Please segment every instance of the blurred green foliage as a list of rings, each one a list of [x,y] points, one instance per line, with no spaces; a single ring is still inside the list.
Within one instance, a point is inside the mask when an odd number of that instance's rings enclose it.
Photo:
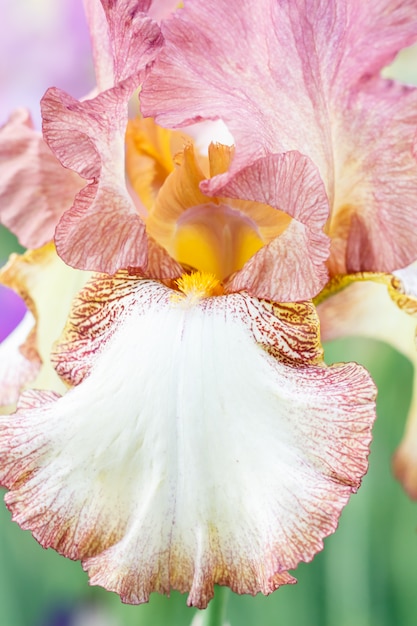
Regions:
[[[22,252],[23,248],[19,244],[15,236],[10,233],[7,229],[0,225],[0,266],[6,262],[9,256],[13,252]]]

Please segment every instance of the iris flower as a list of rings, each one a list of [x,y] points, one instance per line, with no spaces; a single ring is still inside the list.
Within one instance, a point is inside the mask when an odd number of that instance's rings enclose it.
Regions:
[[[368,373],[357,364],[324,364],[318,317],[313,300],[339,272],[390,271],[414,260],[415,234],[411,202],[417,184],[413,144],[408,131],[415,118],[415,93],[382,84],[376,74],[400,46],[398,28],[402,25],[401,47],[417,35],[410,13],[415,3],[301,2],[240,3],[191,1],[171,15],[171,4],[132,0],[87,0],[86,5],[95,55],[97,91],[81,102],[53,87],[42,100],[43,138],[36,134],[23,114],[13,116],[0,138],[5,159],[2,219],[34,251],[10,261],[1,278],[31,302],[38,325],[36,340],[41,346],[40,330],[46,323],[52,363],[64,390],[51,386],[21,393],[15,415],[0,418],[1,483],[9,489],[5,499],[16,521],[46,547],[51,546],[69,558],[80,559],[92,582],[119,593],[124,602],[144,603],[152,592],[188,591],[188,604],[204,608],[212,596],[214,584],[226,585],[239,593],[267,593],[295,580],[288,572],[323,548],[323,539],[336,529],[340,512],[366,472],[376,391]],[[128,106],[141,86],[142,113],[169,127],[222,118],[234,137],[236,147],[213,143],[203,155],[190,139],[140,117],[128,120]],[[85,283],[76,297],[69,287],[70,312],[61,336],[49,324],[42,304],[50,287],[47,269],[61,263],[69,281]],[[397,171],[387,171],[387,154],[401,156]],[[379,35],[390,51],[364,47]],[[26,173],[24,190],[16,185],[16,172]]]

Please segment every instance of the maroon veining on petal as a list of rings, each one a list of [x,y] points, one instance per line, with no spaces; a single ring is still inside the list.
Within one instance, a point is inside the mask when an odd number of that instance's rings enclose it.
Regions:
[[[91,99],[80,102],[56,88],[48,90],[41,103],[44,137],[51,149],[65,167],[72,169],[88,181],[58,225],[55,239],[58,252],[65,262],[77,268],[113,273],[123,267],[133,266],[143,268],[147,266],[147,243],[143,221],[138,214],[127,189],[125,179],[124,150],[125,134],[128,116],[128,102],[135,89],[139,87],[149,64],[154,58],[162,44],[160,29],[142,10],[148,6],[148,2],[102,2],[107,23],[106,29],[98,6],[94,6],[93,17],[100,32],[104,29],[107,38],[105,62],[112,65],[107,68],[108,76],[102,80],[111,87]],[[100,65],[100,75],[104,76],[105,68]]]
[[[315,296],[327,281],[327,272],[326,263],[329,251],[329,239],[322,231],[329,214],[329,206],[325,188],[317,169],[308,158],[295,151],[277,155],[271,155],[261,158],[236,173],[220,175],[202,183],[203,190],[214,195],[243,199],[267,204],[287,214],[293,218],[286,230],[250,258],[242,269],[234,274],[227,283],[227,290],[231,292],[245,289],[252,295],[277,301],[291,301],[304,300]]]

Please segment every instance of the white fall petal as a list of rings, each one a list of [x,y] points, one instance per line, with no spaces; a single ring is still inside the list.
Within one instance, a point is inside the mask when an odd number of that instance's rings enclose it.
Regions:
[[[45,392],[27,392],[14,419],[1,418],[1,482],[12,490],[5,497],[17,523],[31,530],[43,546],[51,546],[71,558],[81,558],[92,582],[119,593],[126,603],[146,602],[151,592],[169,593],[171,588],[189,592],[188,603],[203,608],[212,597],[214,583],[227,585],[239,593],[269,593],[282,584],[295,581],[286,571],[311,558],[322,548],[322,539],[335,530],[341,510],[366,473],[374,410],[375,387],[366,371],[355,364],[326,367],[321,361],[314,310],[310,304],[276,305],[239,293],[200,299],[183,295],[158,282],[127,277],[118,282],[106,277],[86,287],[73,311],[70,338],[56,357],[58,372],[73,341],[74,359],[65,377],[80,382],[63,396]]]

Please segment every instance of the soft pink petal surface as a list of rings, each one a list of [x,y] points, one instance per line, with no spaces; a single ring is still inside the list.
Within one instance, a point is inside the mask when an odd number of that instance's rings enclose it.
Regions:
[[[154,19],[159,23],[163,20],[168,19],[175,11],[177,9],[181,7],[181,3],[176,0],[153,0],[148,12],[150,16]]]
[[[237,141],[237,149],[256,156],[268,150],[274,152],[295,148],[310,156],[321,157],[319,168],[325,170],[324,162],[331,157],[331,135],[329,131],[329,107],[338,97],[349,97],[349,88],[386,65],[400,49],[417,40],[416,0],[401,1],[383,0],[372,3],[336,1],[330,3],[324,0],[283,2],[260,0],[253,11],[253,2],[220,0],[214,9],[202,0],[193,0],[167,22],[163,30],[166,40],[164,51],[159,57],[155,69],[145,84],[141,97],[144,114],[154,116],[164,125],[177,126],[194,120],[223,118]]]
[[[188,3],[164,25],[166,44],[141,92],[142,111],[164,125],[175,127],[202,120],[222,118],[236,141],[235,169],[262,155],[296,149],[311,158],[321,173],[337,220],[341,209],[348,205],[350,218],[342,236],[343,247],[336,261],[346,269],[391,271],[414,260],[417,247],[417,230],[403,227],[412,221],[415,211],[408,199],[417,195],[417,171],[413,146],[417,121],[415,92],[395,90],[395,98],[384,84],[373,84],[377,73],[401,48],[417,40],[416,0],[404,2],[383,0],[373,3],[357,0],[328,2],[323,0],[284,2],[262,0],[255,5],[248,0],[239,3],[220,0],[214,10],[202,0]],[[408,190],[402,200],[398,189]]]
[[[71,206],[75,196],[82,187],[83,181],[77,174],[64,168],[45,143],[40,133],[34,129],[29,113],[21,108],[13,113],[6,124],[0,130],[0,222],[8,228],[16,235],[23,246],[33,248],[43,245],[53,238],[56,225],[65,210]]]
[[[58,89],[49,89],[42,101],[43,130],[46,141],[63,165],[77,172],[90,183],[83,189],[58,225],[55,239],[58,252],[65,262],[76,267],[113,273],[119,268],[128,266],[145,267],[147,262],[146,236],[143,222],[137,213],[126,187],[124,165],[124,144],[128,113],[128,102],[134,90],[139,86],[147,65],[155,56],[162,42],[159,26],[139,10],[142,6],[132,2],[122,3],[102,2],[104,6],[113,61],[112,80],[115,86],[92,99],[79,102]]]
[[[146,262],[146,238],[144,223],[137,213],[124,184],[124,132],[127,121],[126,101],[118,97],[114,90],[105,92],[91,101],[77,102],[67,95],[51,88],[44,97],[42,105],[44,133],[49,144],[62,163],[91,181],[77,196],[73,205],[65,214],[57,227],[55,240],[58,252],[65,262],[77,268],[100,270],[112,273],[121,266],[134,265],[143,266]]]
[[[415,213],[417,193],[417,165],[415,148],[417,133],[417,89],[405,87],[389,81],[376,79],[363,86],[338,118],[336,131],[339,141],[335,150],[336,178],[335,197],[329,233],[333,241],[330,262],[331,273],[355,272],[364,270],[390,272],[415,260],[417,256]]]
[[[144,49],[143,45],[148,33],[144,32],[144,26],[151,4],[151,0],[84,0],[84,4],[92,41],[94,62],[98,90],[103,91],[130,77],[138,71],[138,60],[142,67],[153,58],[152,52],[148,59],[143,59]],[[154,39],[153,28],[149,19],[148,25],[151,29],[149,33],[149,43]]]
[[[94,65],[96,80],[96,84],[99,91],[103,91],[114,86],[114,73],[112,48],[108,24],[101,0],[83,0],[84,8],[90,33]]]
[[[267,204],[286,213],[294,218],[284,232],[254,255],[239,272],[235,274],[227,284],[227,291],[239,291],[245,289],[252,295],[281,302],[303,300],[313,297],[317,294],[327,281],[326,263],[329,250],[329,240],[323,232],[323,227],[328,217],[329,209],[324,186],[315,166],[305,157],[296,152],[290,152],[280,155],[271,155],[258,160],[231,177],[227,175],[213,178],[203,187],[212,191],[213,195],[236,198]],[[221,183],[226,176],[226,184]]]

